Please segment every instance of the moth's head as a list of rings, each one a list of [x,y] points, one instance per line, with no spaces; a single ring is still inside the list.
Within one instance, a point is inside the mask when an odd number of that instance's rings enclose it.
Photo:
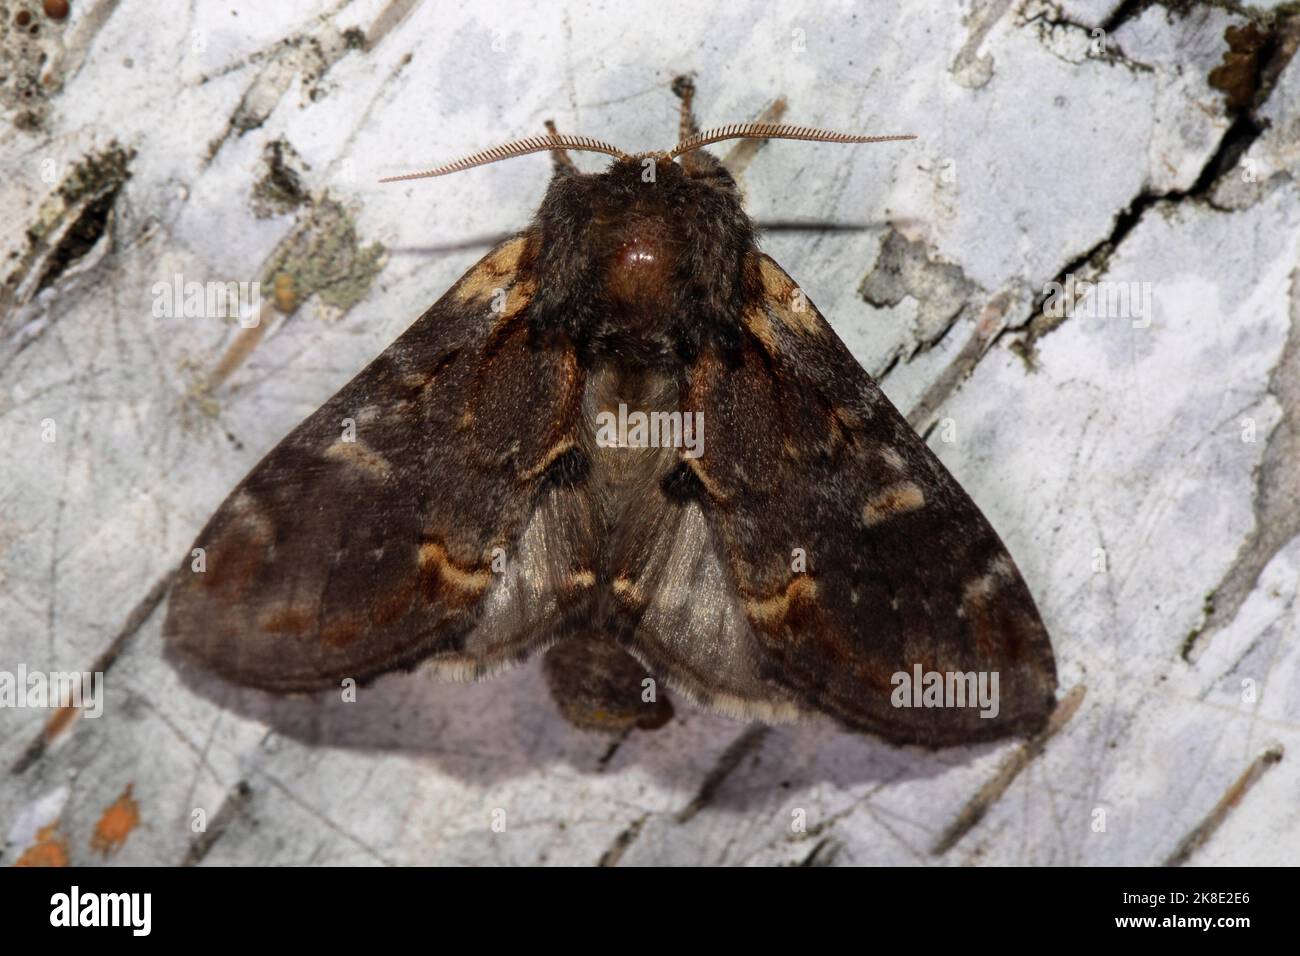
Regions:
[[[571,262],[585,264],[589,286],[599,288],[609,304],[630,312],[662,314],[676,306],[672,299],[683,288],[697,287],[742,258],[754,242],[753,227],[745,213],[735,180],[719,161],[699,150],[686,163],[664,152],[618,156],[602,172],[584,173],[567,164],[558,164],[536,218],[543,269],[565,270]]]
[[[739,188],[724,162],[703,149],[707,146],[730,139],[786,139],[846,143],[861,143],[914,138],[910,136],[859,136],[810,128],[760,122],[726,126],[691,135],[668,150],[630,155],[604,142],[580,136],[559,135],[548,122],[549,135],[512,142],[427,171],[385,178],[384,182],[441,176],[516,156],[545,151],[556,154],[555,170],[533,226],[535,256],[531,261],[538,291],[530,302],[530,313],[539,325],[561,324],[579,332],[616,324],[623,346],[663,352],[710,329],[724,331],[738,322],[737,308],[754,244],[754,229],[743,210]],[[598,152],[614,158],[602,172],[582,173],[568,157],[568,151]]]

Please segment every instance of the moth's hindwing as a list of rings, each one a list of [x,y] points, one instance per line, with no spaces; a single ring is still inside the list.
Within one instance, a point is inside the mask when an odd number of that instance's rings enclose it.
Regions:
[[[173,652],[236,683],[283,691],[337,686],[344,677],[363,679],[429,658],[455,676],[479,676],[540,648],[591,617],[595,535],[587,502],[571,478],[584,464],[573,455],[584,379],[572,346],[562,339],[536,342],[523,315],[536,286],[530,266],[536,240],[527,235],[507,241],[484,258],[390,347],[268,454],[230,495],[197,538],[203,562],[186,558],[175,580],[164,631]]]
[[[705,438],[700,458],[681,457],[663,483],[666,513],[616,560],[615,596],[621,609],[622,635],[630,650],[690,696],[719,710],[772,719],[818,710],[855,729],[901,743],[939,746],[1032,732],[1042,727],[1054,703],[1056,676],[1051,644],[1024,580],[988,521],[784,272],[769,258],[756,254],[750,264],[764,293],[748,308],[738,349],[704,350],[686,373],[680,408],[703,415]],[[913,680],[918,664],[923,675],[974,675],[990,692],[997,674],[996,716],[970,699],[965,706],[896,706],[900,673]],[[694,599],[664,600],[661,584],[684,575]]]

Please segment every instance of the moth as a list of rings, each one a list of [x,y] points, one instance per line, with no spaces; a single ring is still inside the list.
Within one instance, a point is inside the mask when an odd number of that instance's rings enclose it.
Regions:
[[[747,123],[700,132],[691,111],[692,86],[680,77],[681,137],[672,150],[630,156],[606,143],[554,130],[401,179],[437,176],[528,153],[550,151],[555,171],[532,224],[488,253],[382,354],[271,451],[234,490],[197,537],[202,569],[187,555],[175,579],[163,633],[171,653],[230,682],[276,692],[311,692],[419,666],[450,678],[478,680],[537,653],[558,710],[578,727],[618,732],[662,726],[673,714],[667,690],[735,718],[780,721],[819,715],[894,743],[937,747],[1032,733],[1043,727],[1056,699],[1052,645],[1025,582],[991,525],[780,266],[760,251],[733,174],[704,147],[729,139],[787,139],[852,143],[911,138],[857,136],[771,123]],[[577,149],[613,157],[603,173],[581,173],[568,155]]]

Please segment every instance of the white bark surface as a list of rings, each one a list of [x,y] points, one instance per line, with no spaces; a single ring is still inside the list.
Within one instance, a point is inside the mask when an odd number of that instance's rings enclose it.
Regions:
[[[1300,862],[1300,64],[1300,15],[1224,4],[1177,14],[1151,3],[1111,21],[1118,1],[984,0],[962,4],[763,4],[437,4],[392,0],[170,5],[137,0],[74,0],[69,20],[51,24],[32,0],[9,0],[4,9],[0,207],[0,671],[107,670],[104,716],[72,721],[39,746],[51,710],[0,708],[0,863],[55,845],[72,863],[335,864],[1283,864]],[[210,513],[268,449],[387,345],[501,235],[526,225],[550,174],[542,154],[440,180],[379,187],[377,176],[427,167],[556,124],[634,151],[667,148],[677,133],[671,77],[693,71],[705,126],[748,120],[783,95],[789,122],[873,133],[917,132],[918,142],[860,147],[772,142],[744,172],[749,211],[761,223],[828,222],[865,228],[771,232],[763,240],[992,520],[1023,572],[1053,638],[1063,694],[1079,705],[1048,741],[917,753],[817,725],[755,729],[681,705],[667,728],[612,742],[566,726],[549,700],[536,661],[480,685],[439,684],[418,673],[381,679],[352,703],[191,690],[161,658],[159,588]],[[155,317],[153,288],[179,274],[204,283],[294,277],[253,337],[229,319]],[[1045,284],[1066,275],[1151,285],[1150,321],[1038,315]],[[113,847],[94,838],[127,786],[140,818]],[[267,173],[271,149],[301,178],[301,196]],[[1268,36],[1258,65],[1229,46]],[[18,34],[16,10],[31,9],[40,35]]]

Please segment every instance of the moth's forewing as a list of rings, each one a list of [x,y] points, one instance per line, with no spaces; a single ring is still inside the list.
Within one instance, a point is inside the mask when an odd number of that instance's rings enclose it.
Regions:
[[[1056,674],[1050,641],[1018,569],[985,517],[854,359],[823,318],[772,260],[754,253],[763,293],[746,311],[740,349],[727,354],[706,349],[686,372],[681,410],[702,413],[707,433],[701,458],[679,462],[663,516],[644,547],[627,549],[616,564],[620,586],[617,617],[629,647],[694,699],[722,710],[770,719],[812,710],[895,742],[938,746],[1033,732],[1043,726],[1055,700]],[[919,664],[922,675],[936,674],[977,700],[918,707],[911,692],[900,707],[900,673],[913,680]],[[701,593],[694,603],[660,597],[665,571],[686,559],[675,551],[689,552]],[[978,703],[981,688],[990,707]]]
[[[429,658],[454,674],[474,676],[503,666],[567,632],[571,619],[590,619],[595,537],[586,503],[564,473],[564,453],[573,444],[580,417],[583,376],[570,346],[533,347],[523,316],[535,286],[529,270],[530,239],[519,236],[487,255],[401,337],[264,458],[221,505],[194,543],[202,558],[186,557],[175,579],[164,630],[169,647],[180,657],[236,683],[285,692],[335,686],[345,677],[363,679]]]

